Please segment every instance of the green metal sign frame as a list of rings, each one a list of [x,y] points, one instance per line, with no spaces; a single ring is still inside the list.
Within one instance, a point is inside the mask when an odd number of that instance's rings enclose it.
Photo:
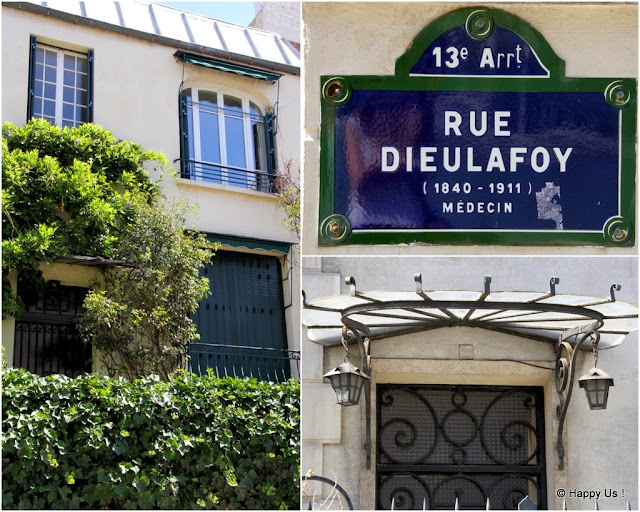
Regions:
[[[321,76],[321,119],[320,190],[318,244],[324,246],[359,244],[409,244],[413,243],[441,245],[558,245],[634,246],[635,242],[636,181],[637,81],[632,78],[565,78],[565,64],[537,30],[516,16],[498,9],[479,7],[471,7],[453,11],[435,20],[421,31],[403,55],[396,60],[395,76],[362,75],[358,76]],[[603,94],[611,106],[621,111],[619,215],[610,219],[603,227],[602,232],[583,232],[504,230],[442,230],[352,230],[348,219],[334,211],[335,145],[336,110],[349,101],[353,90],[381,91],[548,92],[598,92]],[[463,25],[471,37],[477,40],[488,37],[495,26],[503,27],[516,33],[528,43],[549,73],[545,78],[485,76],[410,76],[410,71],[430,45],[443,33]]]

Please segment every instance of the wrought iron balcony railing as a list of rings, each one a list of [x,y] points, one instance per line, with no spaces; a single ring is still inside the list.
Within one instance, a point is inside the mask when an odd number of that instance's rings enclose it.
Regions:
[[[282,382],[291,378],[299,379],[300,371],[300,351],[283,349],[277,349],[243,346],[217,345],[198,343],[192,343],[189,347],[189,370],[199,375],[204,375],[210,367],[219,378],[228,376],[237,378],[254,377],[260,380]]]
[[[198,161],[190,159],[179,159],[181,166],[181,177],[186,179],[199,180],[206,182],[226,185],[241,188],[269,193],[275,193],[275,176],[267,171],[249,170],[236,167]]]

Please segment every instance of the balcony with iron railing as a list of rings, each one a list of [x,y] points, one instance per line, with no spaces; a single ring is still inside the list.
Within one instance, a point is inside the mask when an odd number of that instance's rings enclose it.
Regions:
[[[180,162],[181,168],[181,178],[187,179],[257,191],[272,194],[276,192],[275,181],[275,176],[267,171],[251,170],[230,166],[226,166],[218,164],[199,161],[191,159],[179,159],[173,162]]]
[[[218,345],[198,343],[192,343],[189,347],[189,370],[198,375],[205,375],[211,368],[217,377],[229,377],[242,378],[253,377],[263,381],[282,382],[291,378],[299,379],[300,373],[300,351],[296,350],[226,345]]]

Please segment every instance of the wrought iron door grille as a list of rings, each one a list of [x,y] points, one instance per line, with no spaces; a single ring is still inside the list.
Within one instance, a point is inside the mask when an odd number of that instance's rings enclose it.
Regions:
[[[379,385],[378,389],[377,462],[377,508],[390,509],[394,497],[396,509],[422,509],[425,498],[428,509],[450,509],[457,498],[461,509],[483,509],[488,498],[493,509],[517,509],[517,505],[527,494],[537,503],[539,509],[546,508],[543,397],[541,387],[434,386]]]
[[[76,316],[80,311],[87,289],[57,285],[49,283],[43,296],[32,296],[19,289],[26,306],[26,313],[16,319],[15,330],[13,366],[25,368],[32,373],[42,376],[53,374],[63,374],[70,377],[76,377],[82,373],[91,373],[91,345],[83,342],[80,337],[75,324]]]

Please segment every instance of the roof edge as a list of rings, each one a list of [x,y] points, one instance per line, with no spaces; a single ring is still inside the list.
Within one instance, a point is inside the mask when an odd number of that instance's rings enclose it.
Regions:
[[[146,41],[164,45],[191,52],[242,64],[246,64],[270,70],[296,75],[300,75],[300,68],[296,66],[278,63],[264,59],[260,59],[240,54],[182,41],[164,36],[152,34],[137,30],[85,17],[72,14],[29,2],[3,2],[1,6],[41,15],[84,26],[103,30]]]

